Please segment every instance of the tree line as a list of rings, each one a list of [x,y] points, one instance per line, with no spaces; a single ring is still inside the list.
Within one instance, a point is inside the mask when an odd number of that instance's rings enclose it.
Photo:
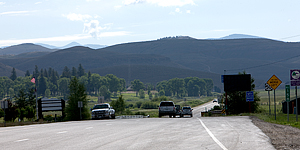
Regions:
[[[12,73],[10,77],[0,77],[0,98],[9,97],[14,97],[20,90],[25,89],[29,90],[34,89],[36,84],[37,94],[39,98],[41,96],[46,97],[56,97],[67,98],[69,91],[68,86],[70,83],[72,77],[76,77],[80,83],[83,83],[86,89],[87,94],[92,95],[99,95],[104,96],[107,98],[111,98],[111,93],[115,93],[119,91],[125,91],[125,79],[119,78],[112,74],[109,74],[105,76],[101,76],[98,74],[92,73],[88,70],[87,74],[81,64],[79,64],[78,68],[72,67],[71,71],[66,65],[64,68],[60,76],[57,71],[50,67],[49,69],[41,69],[39,70],[37,64],[32,74],[29,73],[29,71],[26,71],[25,77],[16,77],[16,72],[14,67]],[[35,85],[30,81],[35,76]]]
[[[71,71],[66,65],[64,68],[60,76],[57,71],[50,67],[47,69],[41,69],[39,70],[37,64],[32,74],[27,70],[24,77],[17,77],[16,74],[15,68],[13,68],[12,73],[10,77],[0,77],[0,98],[10,97],[14,97],[21,90],[26,89],[28,93],[32,89],[34,90],[36,84],[37,94],[39,98],[40,96],[47,97],[57,97],[61,98],[66,99],[69,93],[68,87],[70,83],[71,77],[76,77],[85,87],[88,95],[103,96],[108,99],[112,96],[118,92],[126,91],[126,83],[125,79],[119,78],[112,74],[108,74],[105,76],[100,76],[99,74],[93,73],[89,71],[86,73],[82,65],[79,64],[78,68],[72,67]],[[178,97],[193,96],[202,96],[200,95],[210,96],[213,89],[213,79],[201,79],[197,77],[188,77],[186,78],[175,78],[159,82],[155,86],[149,83],[144,84],[144,83],[137,79],[131,82],[130,88],[134,91],[136,91],[136,96],[140,95],[141,99],[144,97],[143,93],[146,89],[152,98],[151,90],[155,90],[158,91],[160,96],[174,96]],[[30,81],[34,76],[35,78],[35,85]]]

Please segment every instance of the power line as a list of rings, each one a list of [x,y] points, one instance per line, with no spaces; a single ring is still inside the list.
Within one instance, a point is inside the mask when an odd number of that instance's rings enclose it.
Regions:
[[[295,35],[293,36],[282,38],[280,40],[292,38],[297,37],[299,37],[300,35]]]
[[[288,58],[277,61],[270,63],[259,65],[254,66],[250,67],[236,69],[224,70],[225,72],[228,71],[232,71],[245,70],[250,69],[257,68],[265,66],[272,65],[277,63],[282,62],[295,58],[300,57],[300,55],[298,55]]]

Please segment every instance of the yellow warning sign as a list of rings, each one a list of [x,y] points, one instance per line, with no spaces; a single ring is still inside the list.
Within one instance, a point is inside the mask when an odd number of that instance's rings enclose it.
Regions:
[[[274,75],[267,81],[267,85],[268,83],[272,88],[273,89],[275,90],[282,82],[279,78]]]

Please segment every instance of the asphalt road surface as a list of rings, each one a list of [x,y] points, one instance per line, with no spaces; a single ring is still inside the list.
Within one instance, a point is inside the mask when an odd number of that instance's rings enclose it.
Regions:
[[[199,107],[194,108],[194,117],[174,118],[152,118],[130,119],[99,120],[68,122],[46,124],[10,127],[4,127],[0,128],[0,149],[9,150],[25,149],[32,150],[48,149],[51,150],[62,149],[66,150],[70,149],[75,150],[87,149],[132,150],[150,150],[155,149],[174,150],[178,149],[217,150],[233,150],[266,149],[271,150],[275,148],[270,144],[270,139],[255,126],[247,116],[227,117],[200,117],[200,111],[208,109],[214,105],[211,102]]]

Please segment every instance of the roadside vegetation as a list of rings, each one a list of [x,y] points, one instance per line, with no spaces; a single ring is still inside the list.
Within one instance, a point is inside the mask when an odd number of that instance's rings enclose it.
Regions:
[[[268,92],[263,90],[258,90],[258,95],[260,98],[259,106],[259,110],[256,112],[251,114],[247,113],[241,114],[244,115],[250,115],[257,116],[258,118],[267,122],[285,125],[289,125],[300,129],[300,114],[298,114],[298,123],[296,120],[296,114],[289,114],[289,121],[287,121],[287,114],[284,114],[282,108],[283,110],[282,102],[286,101],[285,100],[285,89],[277,89],[275,93],[276,103],[276,119],[275,121],[274,95],[274,91],[270,91],[270,107],[271,113],[269,113],[269,99]],[[290,94],[290,99],[293,100],[296,98],[295,93],[295,89],[291,89]],[[299,94],[297,97],[299,98]],[[294,109],[292,108],[291,108],[289,109]]]
[[[38,99],[46,97],[66,100],[65,115],[60,112],[43,112],[43,120],[48,122],[72,120],[90,119],[90,110],[98,101],[99,96],[104,97],[104,102],[109,103],[113,106],[116,111],[116,115],[145,115],[153,117],[157,117],[158,113],[157,109],[161,101],[172,100],[178,105],[195,107],[211,100],[216,97],[217,93],[212,93],[213,89],[218,89],[213,86],[213,79],[201,79],[197,77],[175,78],[159,82],[155,85],[148,83],[144,83],[137,79],[131,81],[127,87],[125,79],[119,78],[112,74],[108,74],[105,76],[89,72],[86,73],[82,65],[80,63],[78,68],[72,67],[71,71],[66,65],[60,76],[56,70],[51,68],[47,69],[39,69],[36,65],[33,74],[26,72],[25,77],[17,77],[14,67],[10,77],[0,77],[0,98],[9,103],[8,107],[5,111],[6,116],[5,121],[9,123],[20,122],[36,121],[36,105],[35,107],[36,93]],[[83,101],[83,107],[80,114],[78,106],[78,101]],[[1,108],[0,113],[0,121],[3,121],[4,112]]]

